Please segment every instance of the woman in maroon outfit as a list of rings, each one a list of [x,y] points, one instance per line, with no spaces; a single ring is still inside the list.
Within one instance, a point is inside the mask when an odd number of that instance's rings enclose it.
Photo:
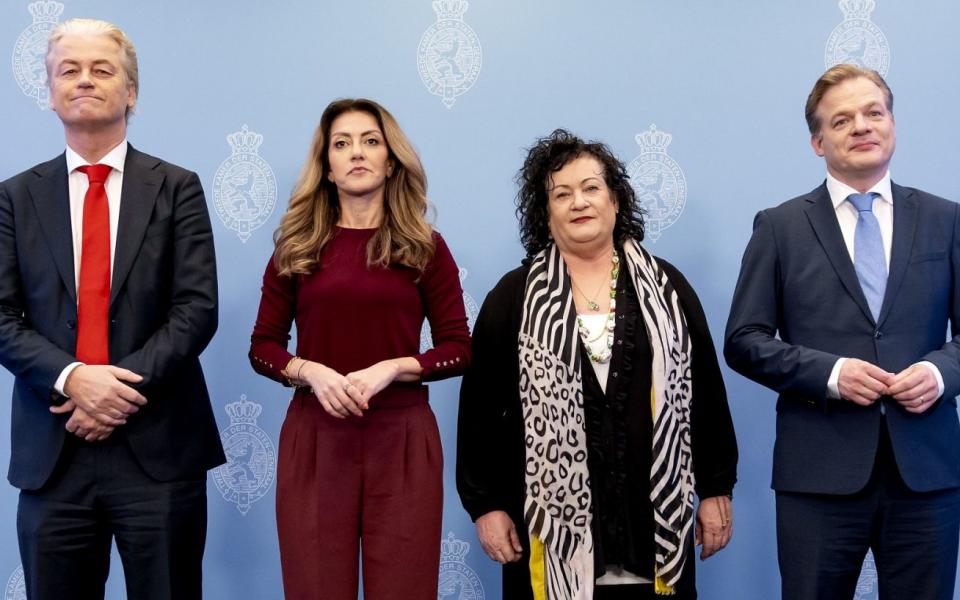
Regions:
[[[442,499],[442,453],[436,422],[428,403],[428,389],[421,382],[459,375],[469,362],[469,337],[457,267],[444,241],[426,222],[426,181],[418,156],[392,116],[374,101],[336,100],[324,110],[305,166],[275,238],[275,250],[264,275],[261,302],[249,352],[255,371],[296,388],[280,436],[277,500],[277,520],[286,599],[357,599],[359,554],[361,558],[365,599],[434,600],[437,595]],[[434,348],[419,352],[420,331],[425,317],[430,321]],[[293,321],[297,330],[296,356],[286,350]]]

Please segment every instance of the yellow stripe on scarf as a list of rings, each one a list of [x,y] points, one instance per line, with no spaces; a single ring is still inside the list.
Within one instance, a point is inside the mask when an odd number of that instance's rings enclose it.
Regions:
[[[531,536],[530,540],[531,544],[531,553],[529,563],[530,577],[534,600],[546,600],[545,573],[544,548],[540,539],[535,536]]]
[[[655,575],[654,582],[655,590],[655,594],[660,595],[674,595],[675,591],[673,587],[666,584],[661,577]]]
[[[656,565],[654,571],[655,575],[654,580],[654,590],[656,595],[674,595],[674,588],[666,584],[660,576],[656,574]],[[656,416],[656,404],[655,391],[651,385],[650,394],[651,412],[654,420]]]

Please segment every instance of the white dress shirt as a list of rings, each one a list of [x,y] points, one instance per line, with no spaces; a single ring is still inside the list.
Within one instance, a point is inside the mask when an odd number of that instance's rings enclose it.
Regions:
[[[857,209],[846,198],[852,194],[859,194],[859,191],[836,179],[828,171],[826,184],[851,261],[855,261],[855,231],[859,215]],[[879,224],[886,265],[889,273],[893,232],[893,216],[894,212],[890,171],[866,192],[879,194],[873,201],[873,212]],[[839,384],[839,376],[841,368],[847,358],[839,358],[835,364],[828,380],[828,398],[840,399]],[[944,383],[938,368],[930,361],[922,361],[916,364],[922,364],[931,369],[938,383],[938,395],[943,395]]]
[[[84,199],[89,186],[88,176],[77,168],[91,164],[67,145],[65,156],[68,173],[69,203],[72,236],[75,278],[75,288],[79,294],[79,279],[82,249]],[[128,146],[126,138],[96,163],[108,165],[113,169],[104,184],[108,201],[110,230],[110,271],[112,279],[122,188],[123,173]],[[75,361],[65,368],[55,382],[54,387],[58,393],[65,396],[64,387],[67,378],[74,368],[84,363]]]

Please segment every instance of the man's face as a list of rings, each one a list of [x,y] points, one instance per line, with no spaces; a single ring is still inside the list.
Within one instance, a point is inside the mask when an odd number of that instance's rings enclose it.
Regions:
[[[66,35],[55,45],[47,59],[49,79],[51,108],[57,113],[65,127],[86,130],[95,130],[117,126],[125,128],[127,109],[133,107],[136,101],[136,93],[128,80],[124,69],[119,45],[105,35]]]
[[[888,108],[884,91],[866,77],[856,77],[842,82],[829,89],[823,96],[816,109],[816,115],[820,124],[820,133],[812,135],[811,144],[817,155],[824,157],[829,172],[840,181],[850,184],[861,183],[872,185],[885,174],[894,151],[896,142],[894,117]]]

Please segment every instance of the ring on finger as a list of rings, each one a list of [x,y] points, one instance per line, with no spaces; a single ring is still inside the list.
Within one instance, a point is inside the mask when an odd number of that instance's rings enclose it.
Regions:
[[[342,387],[342,388],[345,392],[349,391],[350,388],[353,387],[351,383],[349,382],[345,382]]]

